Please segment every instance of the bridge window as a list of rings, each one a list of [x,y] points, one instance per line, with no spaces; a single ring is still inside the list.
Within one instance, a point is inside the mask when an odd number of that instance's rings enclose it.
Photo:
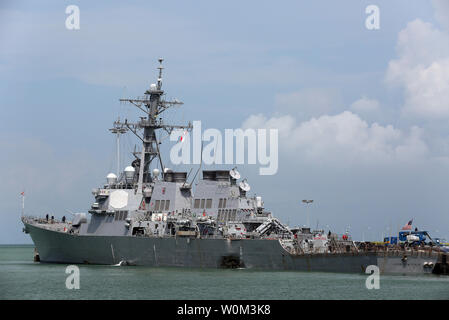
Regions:
[[[206,208],[208,209],[212,207],[212,199],[207,199],[206,204]]]
[[[170,200],[166,200],[165,205],[165,211],[168,211],[170,206]]]
[[[165,207],[165,200],[161,200],[160,204],[160,208],[159,211],[163,211]]]
[[[219,204],[218,207],[221,208],[226,208],[226,200],[228,199],[224,198],[220,198],[219,200]]]
[[[204,209],[205,207],[205,199],[201,199],[201,208]]]
[[[200,206],[200,199],[195,199],[194,202],[194,208],[199,208]]]
[[[160,204],[160,200],[156,200],[155,204],[154,211],[159,211]]]
[[[236,215],[236,209],[233,209],[232,211],[231,220],[235,221]]]
[[[121,220],[125,220],[128,214],[128,211],[115,211],[115,215],[114,220],[118,221]]]

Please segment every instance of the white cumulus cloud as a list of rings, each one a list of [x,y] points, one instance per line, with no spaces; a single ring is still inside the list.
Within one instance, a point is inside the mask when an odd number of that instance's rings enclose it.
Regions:
[[[449,30],[449,1],[445,0],[433,0],[432,3],[435,9],[435,16],[441,26]]]
[[[404,102],[403,113],[424,118],[449,118],[449,34],[437,29],[431,24],[418,19],[408,23],[406,28],[399,33],[397,46],[398,58],[394,60],[390,61],[386,74],[387,83],[394,85],[398,85],[404,88]]]
[[[298,123],[295,118],[289,115],[268,118],[261,114],[251,116],[243,123],[242,128],[277,128],[279,132],[280,150],[291,156],[295,156],[295,159],[302,159],[307,161],[318,162],[374,164],[402,161],[410,162],[428,155],[428,148],[423,138],[423,131],[417,127],[412,127],[407,133],[390,125],[384,126],[374,123],[370,125],[355,114],[349,111],[345,111],[336,115],[325,115]]]
[[[356,101],[351,104],[351,109],[357,113],[369,113],[378,111],[380,109],[380,105],[378,101],[375,99],[370,99],[366,97],[362,97],[362,98]]]

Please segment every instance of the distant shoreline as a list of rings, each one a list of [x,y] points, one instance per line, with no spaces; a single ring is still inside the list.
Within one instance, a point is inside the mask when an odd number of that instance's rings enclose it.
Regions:
[[[35,246],[32,244],[0,244],[0,247],[11,246]]]

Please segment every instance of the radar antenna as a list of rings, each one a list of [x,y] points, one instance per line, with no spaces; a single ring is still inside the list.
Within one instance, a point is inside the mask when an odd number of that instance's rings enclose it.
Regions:
[[[250,186],[247,182],[247,181],[246,177],[244,180],[240,182],[239,186],[242,190],[246,192],[250,191]]]
[[[231,169],[229,173],[232,178],[236,180],[240,179],[241,175],[240,177],[240,173],[235,169],[238,167],[233,167],[235,168]]]

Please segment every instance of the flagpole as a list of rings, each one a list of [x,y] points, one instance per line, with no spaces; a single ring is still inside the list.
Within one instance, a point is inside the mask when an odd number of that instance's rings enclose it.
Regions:
[[[24,192],[21,193],[22,197],[22,217],[24,216],[25,200],[25,196]]]

